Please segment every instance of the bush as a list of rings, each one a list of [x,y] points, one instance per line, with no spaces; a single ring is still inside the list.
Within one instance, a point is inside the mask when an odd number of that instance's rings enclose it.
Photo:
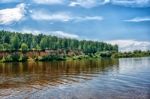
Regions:
[[[48,55],[46,56],[39,56],[36,58],[34,59],[37,61],[48,61],[61,60],[66,60],[66,57],[65,56],[53,55]]]
[[[8,56],[3,56],[2,60],[0,61],[3,62],[12,62],[13,60],[11,55],[6,55]]]
[[[11,55],[3,56],[3,59],[2,57],[1,62],[23,62],[27,61],[28,57],[23,55],[15,54]]]
[[[99,56],[104,57],[111,57],[113,55],[109,52],[104,52],[99,54],[101,55]]]
[[[20,55],[19,62],[23,62],[27,61],[28,57],[24,55]]]
[[[13,62],[19,62],[20,55],[16,53],[11,55]]]

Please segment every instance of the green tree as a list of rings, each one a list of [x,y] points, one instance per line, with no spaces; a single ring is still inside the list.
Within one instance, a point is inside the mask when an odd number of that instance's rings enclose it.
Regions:
[[[21,46],[21,50],[24,52],[28,51],[28,45],[26,43],[22,43]]]
[[[3,51],[4,49],[3,44],[0,44],[0,51]]]
[[[32,38],[32,43],[31,41],[32,49],[35,49],[37,44],[36,40],[34,39],[36,38]]]
[[[3,50],[7,51],[11,50],[11,45],[7,44],[9,43],[4,43],[3,46],[4,49]]]
[[[40,44],[41,49],[43,50],[48,48],[48,42],[46,37],[45,37],[41,39]]]
[[[20,41],[18,35],[14,35],[16,36],[12,36],[11,43],[13,49],[18,50],[20,45]]]
[[[36,50],[40,51],[41,49],[39,45],[37,43],[36,48]]]

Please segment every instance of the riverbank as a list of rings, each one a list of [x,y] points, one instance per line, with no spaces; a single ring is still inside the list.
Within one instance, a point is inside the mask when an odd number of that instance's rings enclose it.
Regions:
[[[33,51],[23,52],[19,51],[7,52],[6,51],[0,52],[0,62],[18,62],[35,61],[59,61],[74,60],[91,59],[108,58],[122,58],[139,57],[145,57],[150,56],[150,51],[141,51],[125,52],[112,52],[106,51],[108,52],[103,52],[91,53],[85,54],[81,51],[78,50],[74,51],[56,50],[58,51],[50,50],[46,50],[44,51]]]
[[[111,57],[111,53],[118,52],[118,45],[112,45],[105,42],[96,41],[86,40],[82,40],[67,38],[62,38],[54,36],[48,35],[39,34],[37,35],[23,33],[6,31],[0,31],[0,58],[1,62],[21,62],[28,61],[28,59],[31,59],[35,61],[52,61],[56,60],[81,59],[97,57]]]
[[[3,56],[0,60],[0,62],[20,62],[35,61],[59,61],[74,60],[79,60],[86,59],[90,59],[103,58],[101,56],[91,55],[85,55],[71,56],[56,55],[51,55],[39,56],[29,57],[25,55],[21,54],[22,55],[14,54],[12,55]]]

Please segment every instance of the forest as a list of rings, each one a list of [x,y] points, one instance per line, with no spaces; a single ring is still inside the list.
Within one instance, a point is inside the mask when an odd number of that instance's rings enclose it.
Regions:
[[[137,56],[137,54],[140,52],[134,53],[119,53],[118,51],[118,47],[117,45],[113,45],[102,42],[96,41],[71,39],[69,38],[62,38],[54,36],[41,34],[36,35],[25,33],[13,32],[1,30],[0,33],[0,61],[3,62],[18,62],[26,61],[30,59],[37,61],[45,61],[58,60],[75,59],[79,59],[92,57],[96,58],[103,57],[118,57],[116,58],[123,57],[132,57]],[[144,53],[146,54],[139,54],[138,56],[142,56],[144,55],[148,56],[149,55],[149,51],[147,52]]]
[[[4,31],[0,31],[0,43],[1,41],[0,47],[0,51],[15,51],[22,50],[20,51],[37,50],[52,50],[63,49],[68,50],[66,49],[75,50],[80,50],[84,52],[85,53],[95,53],[99,51],[118,51],[118,46],[116,45],[114,46],[110,44],[102,43],[104,42],[92,41],[80,40],[80,41],[75,39],[63,38],[59,38],[55,36],[46,35],[40,34],[39,35],[25,34],[13,32]]]
[[[2,30],[1,32],[0,30],[0,47],[1,57],[0,57],[2,61],[23,61],[31,55],[33,57],[29,57],[36,60],[48,60],[66,59],[67,56],[76,58],[83,57],[83,56],[86,57],[90,55],[95,55],[95,53],[104,52],[118,52],[118,46],[116,45],[113,46],[113,45],[102,42],[94,41],[79,40],[75,39],[64,38],[60,38],[55,36],[47,35],[40,34],[36,35],[24,33],[12,32]],[[28,55],[29,53],[30,51],[30,55]],[[23,58],[26,57],[25,59]]]

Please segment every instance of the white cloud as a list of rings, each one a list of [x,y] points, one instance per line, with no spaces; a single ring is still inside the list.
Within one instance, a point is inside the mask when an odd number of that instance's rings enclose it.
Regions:
[[[55,36],[61,37],[70,38],[78,39],[80,37],[78,35],[64,32],[62,31],[52,31],[51,34]]]
[[[75,6],[79,6],[87,8],[95,7],[93,6],[97,5],[96,2],[97,4],[96,0],[77,0],[72,2],[68,5],[74,7]]]
[[[32,18],[32,19],[36,20],[40,20],[51,21],[62,21],[63,22],[71,20],[71,17],[69,16],[70,15],[64,12],[60,12],[51,14],[45,12],[39,11],[34,11],[31,16]]]
[[[71,21],[76,22],[87,21],[91,21],[95,20],[99,21],[103,20],[103,17],[99,16],[85,16],[79,17],[81,16],[75,16],[70,13],[64,12],[50,13],[42,11],[31,11],[32,13],[31,14],[31,18],[35,20],[39,20],[52,21],[57,21],[66,22]]]
[[[104,0],[104,4],[108,3],[112,0]]]
[[[126,20],[123,21],[130,22],[143,22],[150,21],[150,17],[137,17],[132,19]]]
[[[146,5],[146,7],[149,6],[150,6],[150,0],[111,0],[111,3],[116,5],[120,5],[134,7],[145,7]]]
[[[146,50],[150,50],[150,42],[146,41],[142,41],[130,40],[114,40],[110,41],[106,41],[106,42],[114,45],[115,44],[117,44],[119,47],[119,51],[125,52],[126,51],[142,50],[145,51]]]
[[[73,7],[78,6],[80,6],[86,8],[90,8],[94,7],[98,5],[102,5],[110,2],[110,0],[75,0],[71,2],[70,2],[69,6]]]
[[[6,25],[10,24],[14,22],[20,21],[24,16],[25,12],[25,3],[24,5],[23,3],[18,5],[14,8],[9,8],[0,10],[0,24]]]
[[[69,6],[73,7],[78,6],[80,6],[86,8],[90,8],[101,5],[108,4],[109,3],[114,5],[118,5],[132,7],[145,7],[150,6],[150,0],[75,0],[71,2],[70,2]]]
[[[36,35],[43,33],[47,33],[46,32],[42,32],[42,31],[30,28],[26,28],[18,29],[6,28],[7,31],[15,32],[19,32],[23,34],[26,34],[24,33]]]
[[[39,30],[30,29],[28,28],[29,29],[25,28],[21,30],[18,32],[26,33],[30,33],[36,35],[37,35],[42,33],[44,33]]]
[[[32,1],[38,4],[44,4],[48,5],[59,4],[63,4],[64,2],[64,0],[34,0]]]
[[[74,21],[76,22],[85,21],[95,21],[93,20],[102,21],[103,19],[103,17],[99,16],[85,16],[83,17],[74,17]]]
[[[37,35],[42,33],[42,34],[56,36],[62,38],[66,38],[79,39],[79,36],[75,34],[71,33],[69,33],[62,31],[45,31],[36,29],[28,28],[24,28],[16,30],[14,29],[8,28],[10,29],[6,29],[13,32],[20,32],[24,34],[25,33],[34,34],[32,35]]]

